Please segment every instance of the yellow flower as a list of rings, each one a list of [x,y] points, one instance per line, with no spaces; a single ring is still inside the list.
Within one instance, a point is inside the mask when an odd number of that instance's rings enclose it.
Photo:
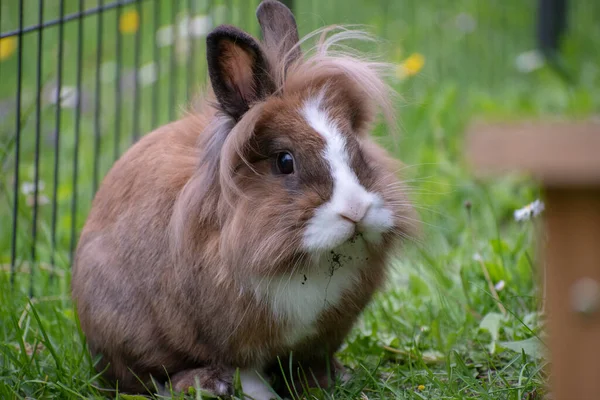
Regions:
[[[422,385],[420,385],[417,387],[419,391],[423,391],[425,388],[425,386],[421,384]]]
[[[423,55],[419,53],[413,53],[402,63],[398,67],[396,72],[398,77],[402,78],[415,75],[422,69],[425,63],[425,59]]]
[[[7,59],[13,54],[17,46],[17,39],[13,37],[7,37],[0,39],[0,61]]]
[[[119,23],[119,29],[121,33],[129,34],[137,32],[139,25],[139,15],[136,10],[128,10],[121,15]]]

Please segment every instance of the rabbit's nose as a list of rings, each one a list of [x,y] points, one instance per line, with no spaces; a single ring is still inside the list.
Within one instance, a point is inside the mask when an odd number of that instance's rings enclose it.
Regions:
[[[360,222],[364,217],[371,206],[371,202],[354,202],[349,204],[339,213],[342,218],[356,224]]]

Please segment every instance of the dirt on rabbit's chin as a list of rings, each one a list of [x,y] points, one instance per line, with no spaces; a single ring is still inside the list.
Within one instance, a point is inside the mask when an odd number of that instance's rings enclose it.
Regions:
[[[326,253],[324,258],[321,258],[321,266],[326,265],[332,275],[337,269],[347,267],[358,267],[368,260],[368,252],[367,243],[364,239],[361,233],[357,232],[350,239]]]
[[[362,232],[356,231],[352,237],[348,240],[348,243],[353,244],[355,244],[357,241],[364,240],[364,238]]]

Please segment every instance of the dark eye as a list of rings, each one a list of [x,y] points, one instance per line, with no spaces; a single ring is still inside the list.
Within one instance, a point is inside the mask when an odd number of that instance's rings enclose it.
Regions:
[[[281,174],[290,174],[294,172],[294,160],[291,154],[286,152],[282,152],[277,155],[276,164],[277,171]]]

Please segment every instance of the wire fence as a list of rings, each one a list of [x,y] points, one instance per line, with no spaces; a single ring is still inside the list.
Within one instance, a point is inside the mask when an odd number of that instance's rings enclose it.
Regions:
[[[11,280],[35,295],[37,280],[51,280],[68,270],[79,233],[101,179],[118,157],[142,135],[167,122],[174,120],[206,83],[205,35],[220,23],[232,23],[258,36],[254,13],[259,0],[52,0],[8,0],[0,2],[0,179],[1,202],[0,263],[11,275]],[[541,27],[536,18],[553,5],[522,1],[466,0],[447,2],[440,0],[378,0],[296,1],[293,5],[302,35],[327,23],[359,23],[374,27],[376,34],[385,38],[385,54],[399,65],[399,86],[406,76],[421,71],[423,80],[405,87],[413,90],[452,79],[461,87],[477,87],[492,91],[518,79],[523,69],[535,69],[540,59],[528,50],[536,48],[536,28],[540,37],[549,38],[550,48],[555,47],[553,40],[563,23],[558,19]],[[569,25],[573,44],[570,49],[576,60],[586,60],[593,42],[586,39],[599,7],[591,1],[572,5],[568,15],[578,23]]]

